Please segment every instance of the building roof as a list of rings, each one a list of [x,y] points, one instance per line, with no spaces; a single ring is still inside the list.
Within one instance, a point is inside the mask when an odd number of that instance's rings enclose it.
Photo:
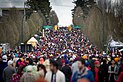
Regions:
[[[28,1],[26,0],[0,0],[0,7],[1,9],[6,8],[14,8],[12,7],[20,8],[24,8],[24,2]]]

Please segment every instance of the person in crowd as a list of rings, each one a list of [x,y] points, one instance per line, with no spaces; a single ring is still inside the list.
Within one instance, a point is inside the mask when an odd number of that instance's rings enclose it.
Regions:
[[[99,82],[108,82],[108,69],[109,65],[108,65],[106,60],[104,60],[103,59],[102,64],[100,67],[100,71],[101,75],[100,80]]]
[[[108,78],[109,82],[115,82],[116,80],[116,74],[118,74],[117,66],[115,65],[115,61],[116,60],[112,59],[111,64],[108,69],[109,76],[109,80]]]
[[[100,82],[100,75],[101,77],[100,70],[100,62],[98,61],[96,61],[94,62],[95,66],[94,71],[94,75],[95,81],[93,82]]]
[[[61,71],[65,74],[66,82],[70,82],[71,77],[72,75],[72,71],[69,65],[69,61],[67,60],[66,59],[64,64],[63,62],[63,68],[62,66]]]
[[[11,79],[10,82],[20,82],[20,79],[22,76],[23,75],[25,66],[19,66],[17,70],[17,73],[13,74]]]
[[[32,65],[32,73],[35,77],[35,79],[39,79],[41,76],[42,73],[43,75],[43,72],[38,72],[37,70],[37,66],[36,65]],[[43,77],[44,76],[42,76],[42,77]]]
[[[8,66],[7,61],[7,57],[8,56],[4,55],[0,58],[1,62],[0,60],[0,82],[3,82],[2,73],[3,75],[3,70]]]
[[[16,63],[19,58],[18,56],[20,55],[18,53],[14,53],[13,59],[13,63],[14,67],[16,67]]]
[[[33,66],[30,65],[25,68],[25,72],[22,76],[20,80],[20,82],[34,82],[36,80],[35,75],[34,73],[33,75]]]
[[[75,59],[73,64],[72,65],[72,77],[73,75],[77,70],[78,72],[78,59]]]
[[[118,73],[119,76],[122,71],[123,73],[123,60],[121,60],[121,63]]]
[[[39,64],[37,67],[37,71],[39,72],[40,76],[44,78],[47,72],[45,66],[43,64]]]
[[[72,82],[76,82],[82,79],[82,78],[86,78],[87,79],[91,82],[94,82],[94,76],[91,70],[88,70],[87,66],[86,68],[85,65],[85,60],[83,59],[79,59],[78,62],[78,66],[79,70],[75,72],[72,78]]]
[[[3,74],[3,82],[10,82],[11,79],[13,74],[16,73],[16,70],[13,66],[13,61],[11,60],[8,61],[8,66],[4,69]]]
[[[118,77],[117,81],[115,82],[123,82],[123,73],[122,71]]]
[[[21,54],[20,58],[18,59],[16,63],[16,67],[17,67],[21,66],[19,65],[26,66],[25,58],[24,54]]]
[[[39,62],[36,64],[44,64],[44,58],[41,57]]]
[[[34,47],[32,52],[20,52],[20,48],[16,49],[16,51],[13,49],[1,54],[7,54],[5,55],[1,55],[1,59],[4,60],[0,62],[0,82],[3,82],[1,78],[2,78],[3,70],[6,66],[7,68],[7,61],[12,59],[13,61],[14,59],[14,65],[17,69],[21,66],[28,66],[24,69],[26,69],[26,71],[22,76],[20,81],[24,82],[28,82],[41,81],[43,82],[45,76],[46,81],[49,82],[55,81],[58,82],[70,81],[69,77],[70,79],[71,74],[69,68],[70,70],[68,63],[66,63],[66,60],[70,61],[70,64],[72,72],[72,82],[99,82],[109,82],[107,81],[112,82],[116,81],[116,77],[117,73],[116,73],[118,70],[119,69],[119,77],[122,76],[122,69],[123,67],[121,62],[118,62],[123,56],[122,53],[117,50],[109,49],[108,49],[105,54],[105,51],[102,52],[96,48],[96,46],[90,42],[90,40],[85,36],[84,35],[80,29],[76,29],[72,28],[71,31],[67,31],[69,30],[65,27],[59,29],[54,31],[53,29],[45,30],[45,37],[42,36],[42,33],[37,34],[41,37],[39,41],[38,42],[37,46]],[[113,64],[114,62],[110,62],[113,57],[118,63],[118,69],[116,69],[116,64]],[[93,62],[97,61],[102,62],[100,68],[99,65]],[[81,57],[87,61],[79,60]],[[50,59],[54,59],[54,61],[50,61]],[[12,75],[11,77],[15,79],[14,75],[13,77]],[[94,73],[94,76],[93,74],[91,71],[95,72]],[[13,55],[15,55],[15,59],[14,57]],[[112,65],[110,65],[111,63],[112,63]],[[62,70],[63,72],[63,73],[61,72]],[[19,59],[17,58],[20,57]],[[63,67],[62,65],[63,62]],[[29,66],[32,65],[34,66]],[[100,76],[101,73],[101,78]],[[109,74],[109,79],[108,77]],[[50,64],[51,62],[51,66]],[[46,66],[46,70],[45,69]],[[66,80],[65,78],[66,76]],[[95,76],[95,80],[94,78]]]
[[[48,59],[46,59],[43,65],[45,66],[46,70],[46,71],[50,71],[50,60]]]
[[[48,71],[46,74],[45,78],[47,82],[65,82],[65,75],[59,70],[58,69],[58,63],[54,60],[50,60],[50,70],[52,71]]]
[[[33,65],[33,60],[30,58],[26,58],[26,65]]]

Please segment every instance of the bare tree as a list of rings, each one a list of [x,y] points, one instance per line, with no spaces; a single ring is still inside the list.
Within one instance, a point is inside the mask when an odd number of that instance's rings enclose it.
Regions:
[[[50,18],[52,26],[57,25],[59,21],[59,20],[55,11],[51,11],[50,14]]]

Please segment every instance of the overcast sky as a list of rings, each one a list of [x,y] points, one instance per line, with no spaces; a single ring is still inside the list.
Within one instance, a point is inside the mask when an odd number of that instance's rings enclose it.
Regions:
[[[72,14],[71,10],[74,8],[74,4],[71,2],[74,0],[50,0],[53,11],[54,9],[55,11],[56,12],[59,19],[59,24],[57,25],[67,26],[72,24]]]

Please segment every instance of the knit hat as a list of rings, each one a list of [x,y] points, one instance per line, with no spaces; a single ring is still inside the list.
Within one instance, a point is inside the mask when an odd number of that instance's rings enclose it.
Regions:
[[[26,67],[25,70],[27,72],[32,72],[33,70],[33,66],[30,65]]]
[[[3,62],[7,62],[7,56],[5,55],[2,56]]]
[[[87,56],[85,55],[81,57],[84,59],[87,59]]]
[[[8,65],[12,65],[13,63],[12,59],[11,61],[10,59],[8,62]]]
[[[65,63],[65,60],[61,60],[62,64]]]
[[[94,64],[100,64],[100,62],[99,61],[95,61]]]
[[[118,62],[120,60],[117,56],[115,59],[114,57],[115,62]]]

